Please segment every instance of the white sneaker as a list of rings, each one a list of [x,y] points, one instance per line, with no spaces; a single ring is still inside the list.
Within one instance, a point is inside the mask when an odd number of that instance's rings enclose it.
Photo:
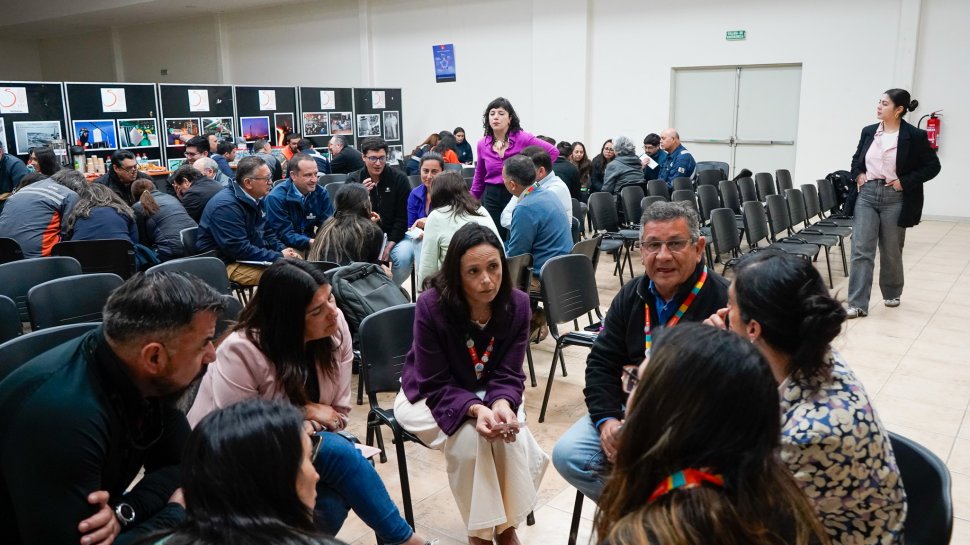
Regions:
[[[898,307],[900,304],[900,299],[898,298],[894,298],[892,299],[888,299],[884,300],[884,303],[886,307]]]
[[[860,317],[866,317],[868,314],[868,312],[859,308],[855,307],[849,307],[846,311],[847,318],[852,319]]]

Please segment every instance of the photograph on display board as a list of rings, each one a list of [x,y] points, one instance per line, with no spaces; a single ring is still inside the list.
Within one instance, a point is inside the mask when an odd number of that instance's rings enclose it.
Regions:
[[[282,142],[286,135],[294,132],[294,113],[276,113],[274,116],[274,122],[276,137],[276,142]]]
[[[7,144],[6,136],[4,119],[0,117],[0,146],[5,152],[9,152],[9,148]]]
[[[161,159],[147,159],[149,160],[144,160],[144,164],[155,166],[161,168]]]
[[[390,158],[389,160],[392,164],[402,162],[404,157],[403,146],[401,145],[389,145],[389,154]]]
[[[150,118],[143,118],[141,119],[122,119],[118,120],[118,126],[120,147],[125,149],[138,148],[158,147],[159,142],[156,119]]]
[[[324,112],[308,112],[303,114],[303,133],[305,137],[318,136],[329,136],[330,133],[328,125],[328,114]]]
[[[233,129],[234,125],[232,117],[204,117],[201,119],[202,127],[202,133],[205,134],[211,133],[216,135],[219,140],[232,142],[234,138],[234,133]]]
[[[13,126],[16,142],[16,154],[21,155],[25,155],[29,153],[30,148],[39,147],[50,146],[51,140],[63,138],[59,121],[35,121],[33,122],[13,122]],[[10,149],[5,146],[5,150]]]
[[[115,120],[81,120],[72,122],[74,137],[74,144],[80,146],[88,150],[110,150],[117,149],[117,137],[115,124]]]
[[[186,160],[183,157],[178,159],[168,159],[167,164],[168,170],[174,172],[184,164]]]
[[[329,114],[329,118],[331,133],[333,135],[353,135],[353,116],[352,112],[335,112]]]
[[[357,117],[358,137],[381,136],[381,118],[380,114],[358,114]]]
[[[248,142],[253,142],[259,139],[269,139],[270,130],[269,127],[269,118],[265,116],[259,117],[240,117],[241,133],[244,139]]]
[[[384,138],[388,141],[395,141],[400,140],[400,116],[399,111],[383,111],[383,120]]]
[[[184,146],[187,141],[196,136],[200,135],[199,118],[170,118],[165,120],[165,124],[167,137],[167,145],[171,147],[177,147]]]

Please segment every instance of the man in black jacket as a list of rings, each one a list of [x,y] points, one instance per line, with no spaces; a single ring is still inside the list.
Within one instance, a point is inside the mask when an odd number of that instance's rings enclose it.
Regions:
[[[392,265],[392,277],[395,283],[400,284],[404,282],[412,271],[414,262],[414,245],[411,240],[405,236],[407,229],[407,203],[411,189],[407,177],[399,170],[387,167],[388,146],[382,137],[368,137],[361,142],[361,149],[365,163],[365,167],[349,175],[346,183],[361,183],[369,191],[372,208],[380,217],[378,224],[385,233],[387,241],[380,261],[390,261]]]
[[[705,241],[699,232],[700,221],[697,212],[682,203],[666,202],[653,205],[645,210],[642,217],[641,252],[645,275],[628,282],[615,297],[603,321],[603,328],[596,339],[587,360],[585,398],[589,414],[571,427],[556,444],[553,453],[553,463],[561,475],[587,497],[597,501],[604,485],[609,462],[613,459],[623,419],[626,399],[621,380],[625,366],[638,366],[646,356],[652,338],[662,327],[671,327],[682,321],[702,321],[727,305],[728,281],[707,269],[703,262]]]
[[[119,148],[111,156],[111,169],[95,181],[107,186],[117,194],[130,206],[135,202],[130,189],[132,183],[138,178],[154,181],[150,176],[137,169],[137,161],[133,152]]]
[[[5,544],[33,543],[130,543],[152,531],[178,524],[185,517],[179,484],[179,458],[189,431],[187,418],[170,403],[216,357],[213,345],[217,315],[224,307],[223,298],[199,279],[179,273],[138,274],[114,291],[104,307],[102,327],[55,347],[20,366],[0,382],[0,511],[3,515]],[[143,466],[145,475],[126,493]]]
[[[346,147],[346,143],[343,137],[338,135],[331,138],[328,144],[328,148],[331,156],[330,163],[330,173],[335,174],[348,174],[364,168],[364,163],[361,155],[363,151],[359,152],[351,148]]]
[[[223,189],[222,185],[212,179],[207,177],[200,171],[191,165],[184,164],[171,176],[171,182],[177,196],[181,201],[190,217],[197,223],[200,221],[205,206],[212,197]]]

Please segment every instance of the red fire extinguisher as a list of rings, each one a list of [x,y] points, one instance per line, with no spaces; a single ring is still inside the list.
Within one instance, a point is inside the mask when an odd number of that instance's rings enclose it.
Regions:
[[[934,111],[920,119],[920,123],[927,118],[926,130],[928,139],[932,149],[937,150],[939,149],[941,124],[941,116],[936,115],[943,110],[937,110],[939,111]]]

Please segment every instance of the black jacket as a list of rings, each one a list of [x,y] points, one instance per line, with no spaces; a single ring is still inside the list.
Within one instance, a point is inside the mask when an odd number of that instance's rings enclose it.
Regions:
[[[569,190],[571,198],[580,199],[581,195],[581,183],[580,174],[578,168],[570,162],[561,154],[553,164],[553,172],[565,183]]]
[[[108,172],[95,180],[95,183],[99,183],[107,186],[117,194],[130,206],[134,205],[134,200],[131,191],[130,184],[123,184],[114,171],[113,167],[109,167]],[[153,179],[144,172],[138,171],[136,179],[147,179],[155,183]],[[157,184],[155,184],[157,189]]]
[[[0,385],[0,506],[5,528],[4,543],[80,543],[79,523],[97,510],[87,502],[87,495],[96,490],[108,490],[112,505],[122,501],[134,507],[136,520],[116,538],[115,543],[129,543],[148,532],[175,525],[184,519],[184,511],[176,504],[166,503],[179,484],[179,464],[189,428],[185,415],[156,398],[147,399],[141,396],[123,369],[123,364],[107,345],[100,328],[51,349],[8,375]],[[144,465],[146,474],[130,492],[124,493]]]
[[[360,152],[352,148],[345,146],[339,153],[331,158],[330,165],[330,172],[333,174],[349,174],[361,169],[365,166]]]
[[[937,153],[930,146],[926,132],[901,119],[896,156],[896,174],[903,187],[903,203],[898,222],[899,227],[912,227],[920,222],[924,200],[923,183],[932,179],[940,172],[941,166]],[[860,173],[866,172],[865,158],[879,124],[874,124],[863,128],[857,149],[852,159],[851,176],[853,182]]]
[[[160,260],[165,261],[185,256],[186,252],[181,243],[181,230],[196,227],[198,223],[191,218],[177,198],[164,194],[159,191],[152,191],[151,194],[159,208],[158,212],[151,216],[147,216],[141,203],[137,202],[134,206],[135,217],[139,233],[139,241],[155,250]],[[194,248],[188,248],[190,255],[194,253]]]
[[[378,213],[381,219],[379,225],[388,238],[388,242],[397,243],[403,239],[407,230],[407,203],[411,190],[410,184],[406,176],[396,168],[386,165],[382,172],[378,184],[370,192],[372,210]],[[365,167],[347,176],[346,183],[359,183],[371,176]]]
[[[659,320],[654,303],[654,296],[648,291],[649,279],[644,275],[626,283],[613,300],[603,322],[604,327],[597,337],[587,359],[585,395],[586,403],[593,425],[605,418],[623,419],[623,408],[628,396],[623,392],[621,380],[623,366],[639,365],[644,358],[644,303],[650,302],[651,324],[657,324]],[[728,280],[709,270],[707,280],[694,301],[683,315],[682,321],[700,322],[727,305]],[[681,286],[674,299],[677,307],[684,301],[699,278],[704,265],[699,264],[692,277]]]
[[[191,187],[182,195],[182,204],[189,215],[197,224],[200,220],[205,206],[212,197],[220,191],[224,189],[222,185],[210,178],[203,178],[193,182]]]

